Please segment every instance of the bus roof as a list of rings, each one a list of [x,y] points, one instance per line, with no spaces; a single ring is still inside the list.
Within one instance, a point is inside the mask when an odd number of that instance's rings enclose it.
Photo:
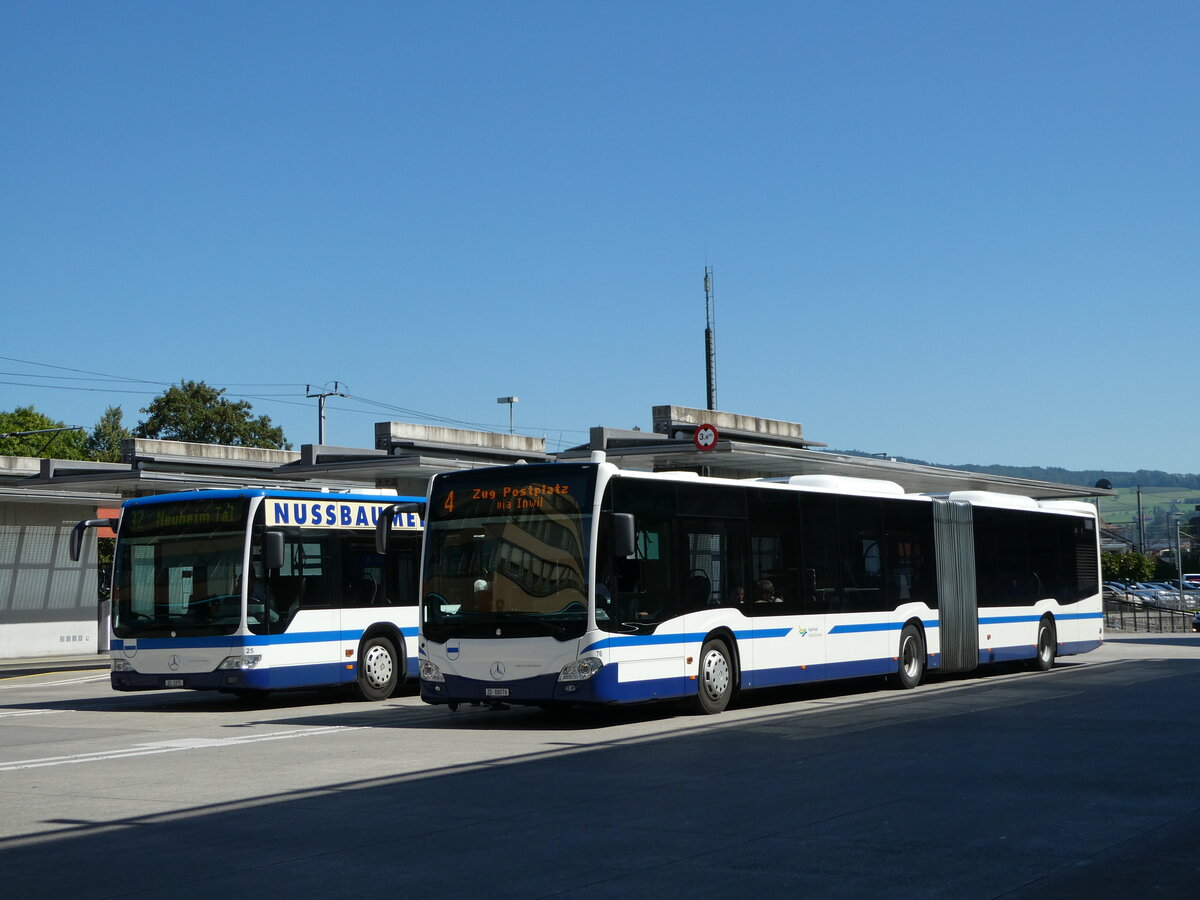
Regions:
[[[426,497],[400,495],[393,493],[383,494],[355,492],[304,491],[287,489],[212,489],[168,493],[128,499],[121,505],[126,506],[137,506],[163,503],[262,497],[315,501],[327,498],[330,502],[349,500],[360,502],[391,503],[399,502],[424,504]]]

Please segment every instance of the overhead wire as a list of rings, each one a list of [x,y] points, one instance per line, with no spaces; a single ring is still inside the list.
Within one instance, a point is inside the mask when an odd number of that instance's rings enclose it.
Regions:
[[[78,373],[74,376],[44,375],[33,373],[0,372],[0,375],[37,379],[45,381],[85,381],[81,376],[113,382],[171,387],[178,382],[153,380],[100,372],[0,355],[0,360],[68,372]],[[346,398],[374,408],[368,409],[340,406],[338,411],[370,415],[382,410],[429,422],[477,430],[501,430],[503,426],[495,423],[483,423],[457,419],[347,393]],[[279,387],[296,387],[298,395],[303,387],[298,383],[256,383],[234,382],[216,385],[206,381],[211,386],[220,388],[236,399],[280,404],[307,408],[311,405],[301,400],[283,399],[294,395],[289,394],[232,392],[228,388]],[[0,384],[23,387],[146,396],[154,396],[162,391],[133,390],[104,386],[91,387],[76,385],[50,384],[0,380]],[[587,433],[580,430],[562,429],[550,429],[561,433]]]

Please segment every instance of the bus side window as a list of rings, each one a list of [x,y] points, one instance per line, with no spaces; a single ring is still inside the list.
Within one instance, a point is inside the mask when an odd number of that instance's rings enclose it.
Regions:
[[[796,614],[804,612],[801,570],[801,533],[797,517],[799,500],[794,494],[782,492],[752,492],[749,497],[750,547],[750,577],[744,590],[745,600],[742,609],[748,615]],[[772,604],[754,603],[755,585],[762,580],[770,581],[776,602]]]
[[[838,524],[837,497],[814,494],[802,496],[803,565],[806,570],[806,594],[804,598],[805,610],[820,613],[841,612],[841,592],[837,538]]]

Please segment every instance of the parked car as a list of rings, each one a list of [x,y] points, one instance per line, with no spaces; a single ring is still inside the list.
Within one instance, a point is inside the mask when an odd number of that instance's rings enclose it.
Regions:
[[[1192,623],[1192,632],[1200,632],[1200,612],[1197,612],[1194,616]]]

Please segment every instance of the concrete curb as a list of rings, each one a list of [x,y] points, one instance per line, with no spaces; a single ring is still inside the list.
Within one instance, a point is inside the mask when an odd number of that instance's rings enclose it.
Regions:
[[[106,670],[109,666],[108,653],[70,656],[36,657],[0,660],[0,678],[49,673],[60,671],[93,670]]]

